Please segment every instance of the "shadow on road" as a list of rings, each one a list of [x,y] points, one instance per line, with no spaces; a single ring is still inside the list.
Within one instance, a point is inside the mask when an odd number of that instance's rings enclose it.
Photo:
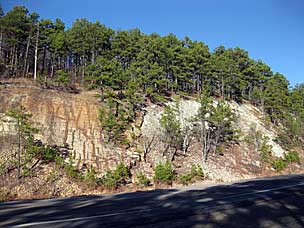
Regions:
[[[174,189],[137,192],[105,196],[88,196],[46,200],[21,201],[15,202],[0,203],[0,227],[10,227],[20,224],[27,224],[31,227],[195,227],[304,227],[304,177],[295,175],[249,181],[228,185],[224,185],[209,187],[201,190],[185,189],[180,190]]]

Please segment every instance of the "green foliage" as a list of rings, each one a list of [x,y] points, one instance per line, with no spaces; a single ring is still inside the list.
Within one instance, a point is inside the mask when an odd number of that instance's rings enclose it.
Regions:
[[[172,106],[169,106],[169,105],[164,108],[164,112],[161,114],[160,123],[162,127],[164,130],[164,135],[163,139],[166,144],[168,145],[169,149],[173,149],[177,150],[181,144],[182,140],[181,128],[181,124],[179,118],[179,104],[177,100]]]
[[[12,109],[6,112],[6,115],[12,118],[16,121],[16,127],[19,134],[25,139],[32,137],[32,134],[39,132],[37,131],[39,130],[33,127],[30,119],[32,116],[32,114],[28,113],[26,109],[25,108],[21,106],[21,107],[14,109]]]
[[[75,20],[67,30],[61,20],[40,19],[37,13],[30,13],[24,6],[17,6],[0,17],[1,42],[2,46],[0,56],[1,66],[0,73],[7,77],[30,76],[37,69],[37,75],[41,75],[45,81],[55,78],[59,85],[66,86],[70,83],[80,84],[92,88],[100,88],[102,100],[107,99],[107,95],[102,93],[108,90],[114,93],[113,99],[126,99],[130,107],[120,104],[118,108],[114,107],[101,111],[101,123],[109,136],[108,140],[119,143],[124,138],[123,133],[128,123],[136,118],[136,111],[142,108],[144,101],[151,101],[157,103],[165,103],[174,92],[186,96],[207,92],[200,102],[202,107],[198,115],[201,122],[209,122],[210,126],[214,127],[214,131],[208,132],[204,128],[202,140],[205,159],[207,159],[207,151],[214,150],[225,140],[230,141],[232,133],[230,127],[229,121],[223,121],[224,113],[229,115],[229,111],[221,101],[217,107],[211,108],[210,96],[237,101],[247,100],[260,107],[276,126],[284,126],[289,137],[295,143],[302,146],[304,138],[304,88],[303,83],[290,89],[288,80],[280,73],[274,74],[269,66],[260,60],[251,59],[247,51],[238,47],[228,48],[219,45],[212,53],[205,43],[198,41],[194,41],[187,37],[180,39],[172,33],[164,36],[154,33],[148,35],[142,33],[139,29],[121,30],[114,31],[97,21],[91,22],[84,18]],[[206,138],[210,133],[214,136],[206,147]],[[210,118],[206,119],[206,113],[210,113]]]
[[[174,178],[174,172],[172,167],[172,163],[171,162],[167,160],[164,164],[162,163],[157,164],[155,168],[154,169],[155,174],[154,175],[154,181],[158,183],[162,183],[171,184]]]
[[[231,142],[235,139],[234,134],[235,130],[233,127],[233,123],[236,117],[234,113],[229,106],[225,101],[219,101],[215,105],[212,98],[207,95],[207,93],[202,93],[199,99],[200,106],[197,114],[193,120],[194,123],[198,123],[195,128],[196,136],[200,142],[202,146],[202,153],[204,161],[207,161],[208,155],[211,151],[216,152],[216,150],[220,145],[224,143]]]
[[[69,157],[69,161],[68,163],[64,165],[64,169],[66,173],[69,177],[82,180],[83,178],[82,174],[75,168],[73,164],[74,162],[71,156]]]
[[[64,159],[60,156],[56,156],[54,162],[55,160],[55,164],[57,168],[63,168],[65,164],[64,161]]]
[[[184,174],[180,176],[179,179],[182,185],[187,186],[185,185],[189,185],[189,183],[190,183],[192,179],[192,175],[190,174]]]
[[[116,168],[114,171],[108,170],[107,170],[105,175],[103,176],[101,180],[101,184],[107,188],[112,189],[112,190],[118,188],[119,186],[124,185],[126,184],[130,177],[130,171],[128,167],[127,167],[122,163],[120,163]]]
[[[107,103],[107,107],[99,110],[99,118],[102,128],[105,133],[106,140],[110,142],[118,143],[124,141],[125,138],[124,133],[126,129],[128,121],[125,110],[124,109],[118,102],[114,102],[113,99],[109,98]]]
[[[119,187],[119,185],[118,181],[115,177],[112,171],[108,170],[107,172],[106,170],[106,174],[103,177],[101,181],[101,184],[107,188],[110,189],[114,190],[115,189]]]
[[[199,180],[203,180],[205,177],[205,175],[204,175],[202,167],[198,165],[193,164],[191,167],[191,174],[190,172],[192,179],[195,178]]]
[[[56,80],[59,85],[67,86],[67,85],[69,81],[68,74],[62,70],[59,70],[56,72],[57,78]]]
[[[285,153],[284,160],[288,163],[300,163],[300,159],[299,155],[297,151],[289,151],[286,155]]]
[[[256,150],[258,150],[260,146],[260,144],[263,138],[263,136],[262,132],[258,130],[256,124],[252,124],[248,133],[244,138],[244,141],[248,144],[254,146]]]
[[[191,167],[191,169],[190,173],[184,174],[179,177],[180,182],[184,185],[188,185],[190,183],[194,182],[196,180],[203,180],[205,177],[201,166],[193,164]]]
[[[151,180],[144,174],[141,172],[137,175],[137,182],[139,185],[147,187],[148,186],[151,184]]]
[[[279,172],[286,168],[287,166],[287,164],[285,160],[281,158],[280,158],[273,160],[271,163],[272,167],[278,172]]]
[[[21,106],[21,107],[14,109],[12,109],[6,112],[6,115],[14,119],[16,123],[15,127],[16,127],[18,143],[18,155],[16,163],[17,167],[17,177],[19,180],[22,167],[26,169],[27,162],[28,163],[32,161],[32,157],[36,155],[39,151],[40,148],[36,146],[34,142],[34,138],[33,134],[39,131],[37,129],[33,127],[30,119],[32,116],[31,114],[27,112],[25,108]],[[24,150],[25,148],[25,154],[23,155],[24,151],[22,150],[22,146]],[[21,160],[23,159],[24,161]],[[26,173],[28,172],[23,172]]]
[[[114,172],[114,178],[119,182],[117,183],[124,184],[126,183],[130,176],[130,171],[128,167],[126,167],[123,163],[119,163]]]
[[[223,101],[219,101],[217,105],[212,107],[209,120],[208,120],[210,127],[212,127],[213,128],[215,145],[218,145],[218,143],[229,141],[233,139],[233,135],[234,131],[232,124],[235,120],[235,118],[236,118],[234,113],[231,109],[228,104]]]
[[[91,166],[90,169],[88,169],[84,177],[84,180],[89,183],[96,183],[97,179],[96,176],[96,172],[94,168],[94,167]]]
[[[290,152],[285,153],[283,158],[277,158],[271,161],[271,164],[274,169],[278,172],[279,172],[285,169],[289,164],[294,163],[300,163],[300,158],[298,152],[294,151],[290,151]]]
[[[265,162],[270,162],[270,161],[272,157],[272,146],[268,144],[269,140],[269,138],[264,136],[262,139],[261,144],[258,149],[259,153],[260,151],[261,160]]]
[[[57,157],[61,156],[57,153],[59,152],[57,151],[53,148],[49,146],[45,146],[47,147],[43,148],[42,152],[43,160],[50,161],[55,161]]]
[[[265,100],[265,107],[266,111],[269,115],[273,123],[277,125],[278,121],[283,119],[283,114],[284,112],[288,112],[288,87],[289,83],[284,76],[278,73],[276,73],[276,74],[267,80],[265,86],[265,90],[264,94]]]

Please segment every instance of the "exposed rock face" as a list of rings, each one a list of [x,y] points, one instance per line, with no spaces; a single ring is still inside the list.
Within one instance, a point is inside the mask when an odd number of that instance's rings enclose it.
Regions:
[[[34,136],[46,143],[60,146],[67,145],[79,169],[84,165],[88,166],[92,165],[101,173],[108,169],[113,169],[121,161],[134,167],[134,172],[142,171],[151,177],[153,173],[153,167],[160,161],[166,159],[164,153],[165,148],[162,142],[164,134],[159,121],[162,113],[162,107],[154,105],[147,108],[143,118],[141,128],[137,135],[142,134],[142,140],[138,140],[138,144],[128,149],[111,146],[104,141],[98,117],[98,110],[101,105],[93,92],[83,92],[79,94],[71,94],[50,90],[46,90],[33,86],[11,85],[0,85],[0,157],[5,158],[7,154],[12,152],[16,140],[13,121],[3,114],[8,110],[21,104],[33,115],[32,120],[40,131]],[[203,165],[204,172],[212,179],[230,181],[248,177],[256,176],[260,169],[259,153],[252,153],[246,144],[242,143],[224,151],[225,156],[211,155],[208,163]],[[274,155],[281,156],[285,153],[279,144],[273,141],[276,135],[275,130],[267,129],[261,121],[261,112],[251,105],[229,103],[238,116],[237,126],[241,129],[243,135],[247,135],[252,124],[256,124],[258,130],[269,137],[269,142],[272,146]],[[194,140],[185,154],[179,152],[174,161],[177,172],[184,172],[189,171],[192,164],[203,164],[200,144]],[[189,126],[189,119],[195,115],[199,108],[199,103],[193,100],[181,100],[179,105],[180,119],[182,127]],[[145,162],[141,159],[144,148],[144,142],[154,139]]]
[[[261,168],[261,164],[259,154],[251,151],[246,143],[242,143],[231,148],[224,152],[225,156],[221,157],[211,155],[208,162],[204,165],[201,153],[201,146],[194,140],[185,156],[177,156],[175,163],[177,167],[183,168],[181,171],[189,170],[192,164],[203,164],[202,168],[204,171],[211,179],[225,181],[232,181],[257,176]],[[229,102],[230,106],[237,116],[236,127],[241,130],[242,139],[248,134],[253,124],[255,124],[257,129],[263,135],[269,138],[268,144],[272,146],[273,155],[279,157],[284,155],[284,151],[282,147],[273,140],[276,136],[276,132],[270,126],[268,130],[262,121],[262,112],[255,107],[249,104],[238,104],[234,102]],[[165,147],[162,141],[165,136],[160,125],[160,120],[162,113],[162,109],[157,106],[150,106],[147,110],[141,130],[144,138],[148,140],[153,140],[149,156],[153,164],[165,159],[159,151],[163,151]],[[189,126],[189,120],[195,116],[199,109],[199,103],[194,100],[181,100],[179,104],[179,117],[182,127]],[[168,104],[173,106],[173,103]]]
[[[263,135],[268,137],[269,138],[268,143],[272,147],[272,151],[274,156],[281,157],[283,156],[285,151],[284,150],[279,144],[274,141],[277,135],[277,134],[270,124],[268,128],[267,128],[263,122],[262,123],[263,116],[261,111],[257,108],[249,104],[245,104],[239,105],[236,103],[231,103],[231,107],[234,109],[238,116],[238,126],[242,131],[243,135],[247,135],[249,132],[251,127],[254,126],[256,127],[256,130],[260,131]]]
[[[57,91],[44,90],[36,87],[8,86],[0,86],[0,111],[2,118],[0,116],[0,135],[5,136],[9,131],[11,135],[14,131],[14,123],[7,120],[3,113],[12,108],[20,105],[24,106],[33,115],[32,119],[39,131],[35,136],[37,138],[48,144],[61,146],[67,144],[71,150],[72,155],[76,162],[78,167],[81,168],[83,164],[92,165],[100,171],[110,168],[114,168],[121,159],[128,161],[127,154],[123,152],[120,148],[114,148],[104,143],[98,118],[98,111],[100,104],[98,104],[95,94],[89,93],[73,94],[61,93]]]

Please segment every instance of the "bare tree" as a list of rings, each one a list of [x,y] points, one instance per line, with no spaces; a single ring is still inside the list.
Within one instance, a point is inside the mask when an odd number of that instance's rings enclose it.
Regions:
[[[153,133],[149,135],[146,135],[142,134],[141,139],[144,151],[144,153],[143,157],[145,162],[146,162],[146,160],[148,153],[150,153],[152,149],[153,149],[155,145],[156,133],[154,130]]]

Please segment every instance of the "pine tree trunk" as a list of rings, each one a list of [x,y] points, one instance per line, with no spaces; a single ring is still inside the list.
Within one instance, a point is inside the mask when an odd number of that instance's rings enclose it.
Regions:
[[[28,62],[27,64],[29,49],[31,37],[31,31],[30,31],[27,43],[25,57],[24,62],[24,66],[23,75],[25,78],[27,71],[27,66]]]
[[[0,38],[0,59],[3,59],[2,53],[2,49],[3,37],[3,33],[1,29]]]
[[[35,56],[34,71],[34,81],[36,81],[37,77],[37,70],[38,54],[38,48],[39,32],[39,23],[38,23],[36,40],[35,49]]]
[[[221,98],[224,99],[224,78],[222,75],[221,80]]]

